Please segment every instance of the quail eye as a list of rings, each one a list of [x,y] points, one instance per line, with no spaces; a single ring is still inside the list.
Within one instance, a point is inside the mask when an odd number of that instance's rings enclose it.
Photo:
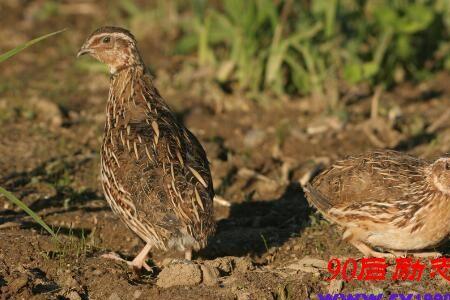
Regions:
[[[103,38],[102,42],[105,43],[109,43],[110,42],[110,38],[111,37],[107,36]]]

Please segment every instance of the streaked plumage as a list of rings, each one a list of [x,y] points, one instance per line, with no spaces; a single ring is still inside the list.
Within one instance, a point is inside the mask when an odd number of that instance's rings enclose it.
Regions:
[[[432,163],[399,152],[386,150],[371,152],[361,156],[349,158],[337,162],[314,179],[312,183],[305,187],[307,198],[327,219],[345,228],[343,238],[351,243],[365,255],[372,256],[381,256],[404,255],[409,252],[414,253],[418,256],[438,255],[433,252],[418,253],[418,251],[435,247],[447,238],[450,232],[450,158],[441,158]],[[384,253],[374,250],[376,246],[392,253]]]
[[[79,55],[88,53],[109,66],[112,74],[106,112],[107,116],[101,154],[101,172],[102,184],[105,196],[112,209],[147,245],[141,253],[131,264],[137,268],[145,266],[145,257],[150,249],[157,248],[164,250],[172,248],[186,252],[186,258],[190,259],[192,249],[197,250],[206,246],[207,238],[215,232],[215,224],[213,218],[213,200],[214,194],[208,161],[204,150],[196,137],[177,120],[153,84],[150,76],[147,72],[137,48],[135,39],[127,30],[115,27],[103,27],[93,32],[81,49]]]

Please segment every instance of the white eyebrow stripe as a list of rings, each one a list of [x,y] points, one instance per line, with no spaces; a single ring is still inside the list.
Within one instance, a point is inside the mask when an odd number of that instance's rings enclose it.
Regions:
[[[128,41],[132,43],[136,42],[133,39],[127,35],[123,33],[117,32],[113,32],[111,33],[100,33],[93,36],[92,36],[90,40],[91,40],[104,37],[106,36],[119,37]]]

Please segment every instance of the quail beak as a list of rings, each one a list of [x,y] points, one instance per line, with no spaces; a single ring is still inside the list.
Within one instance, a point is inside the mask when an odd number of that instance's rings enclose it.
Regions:
[[[78,58],[83,55],[92,53],[92,50],[84,46],[83,45],[77,54],[77,58]]]

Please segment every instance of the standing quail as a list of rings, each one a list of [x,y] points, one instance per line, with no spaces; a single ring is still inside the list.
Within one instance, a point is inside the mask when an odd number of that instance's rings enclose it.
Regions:
[[[213,203],[214,191],[206,153],[197,139],[189,130],[179,123],[170,109],[155,87],[138,50],[135,38],[129,31],[118,27],[101,27],[91,34],[81,48],[77,56],[88,54],[107,65],[111,72],[109,95],[106,108],[106,121],[101,152],[101,181],[105,197],[112,209],[128,227],[147,244],[132,262],[126,262],[135,269],[149,268],[145,261],[150,250],[155,248],[163,250],[174,249],[185,252],[185,258],[191,260],[192,250],[198,250],[206,246],[207,240],[215,231],[215,224],[213,216]]]
[[[450,232],[450,158],[441,158],[431,163],[399,152],[386,150],[371,152],[361,156],[350,158],[337,162],[313,180],[313,182],[305,187],[307,199],[329,220],[336,223],[345,229],[343,239],[351,243],[366,256],[385,257],[403,256],[409,252],[416,256],[439,256],[438,252],[418,252],[421,250],[433,248],[446,239]],[[381,248],[391,253],[378,252],[374,248]]]

